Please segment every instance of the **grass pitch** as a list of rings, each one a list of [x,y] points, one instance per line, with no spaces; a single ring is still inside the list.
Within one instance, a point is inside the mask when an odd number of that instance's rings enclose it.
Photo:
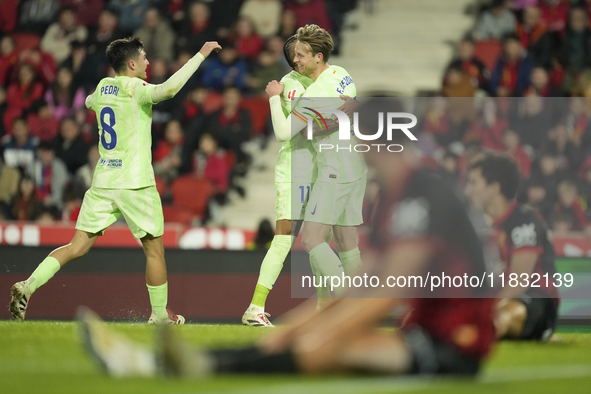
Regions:
[[[582,329],[561,330],[557,335],[561,341],[544,344],[524,342],[504,342],[499,344],[477,380],[466,380],[435,378],[397,378],[334,376],[324,377],[280,376],[224,376],[198,381],[163,379],[114,379],[101,374],[80,344],[77,323],[67,322],[29,321],[22,323],[0,321],[0,393],[82,393],[86,394],[99,393],[159,393],[212,393],[217,392],[254,394],[265,393],[297,394],[362,393],[426,393],[449,394],[468,393],[472,394],[501,393],[591,393],[591,332]],[[189,343],[203,347],[234,346],[249,345],[269,330],[233,325],[186,325],[177,327],[180,336]],[[107,323],[110,327],[140,342],[151,343],[155,328],[142,323]]]

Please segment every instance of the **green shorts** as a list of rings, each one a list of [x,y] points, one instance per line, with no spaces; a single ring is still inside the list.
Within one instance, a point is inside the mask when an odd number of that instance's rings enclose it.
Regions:
[[[276,201],[276,220],[304,220],[304,216],[306,204],[310,196],[311,184],[309,183],[276,183],[277,196]]]
[[[118,220],[122,214],[123,215],[134,238],[139,239],[149,234],[155,237],[161,236],[163,232],[164,222],[161,201],[155,186],[150,186],[138,189],[108,189],[92,187],[85,193],[76,227],[77,230],[85,231],[91,233],[103,233],[105,229]]]
[[[366,186],[366,175],[356,181],[348,183],[331,183],[323,181],[316,181],[313,186],[309,201],[305,213],[305,221],[320,223],[328,225],[349,226],[358,226],[363,223],[362,210],[363,202]]]

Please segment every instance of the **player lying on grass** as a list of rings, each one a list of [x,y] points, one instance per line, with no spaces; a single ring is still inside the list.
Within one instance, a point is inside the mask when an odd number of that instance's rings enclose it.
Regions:
[[[9,308],[14,320],[24,320],[27,307],[32,294],[56,274],[59,269],[69,262],[85,255],[103,231],[123,215],[134,237],[141,240],[146,258],[146,279],[152,311],[149,323],[183,324],[184,318],[166,310],[168,293],[166,268],[162,238],[163,230],[163,216],[160,198],[156,189],[151,159],[151,137],[152,105],[175,96],[211,52],[222,48],[215,42],[207,42],[200,51],[164,83],[157,85],[150,85],[144,81],[149,63],[141,41],[134,37],[112,41],[107,48],[106,55],[116,77],[102,79],[93,93],[86,98],[86,106],[96,112],[99,129],[99,151],[101,157],[96,167],[91,187],[85,194],[73,239],[70,243],[53,251],[41,263],[28,279],[12,286]]]
[[[300,134],[296,134],[290,139],[284,141],[278,154],[275,167],[275,184],[277,193],[276,204],[276,231],[270,247],[264,258],[260,268],[260,273],[251,303],[243,315],[242,320],[243,325],[265,327],[273,327],[268,318],[269,314],[265,312],[265,305],[268,294],[273,287],[281,271],[284,261],[292,247],[301,227],[309,193],[316,179],[316,153],[308,139]],[[295,35],[286,40],[284,47],[284,54],[286,61],[294,69],[280,80],[284,88],[280,95],[280,102],[282,111],[285,118],[290,114],[292,103],[300,97],[313,81],[307,77],[298,72],[299,67],[294,64],[296,37]],[[350,97],[346,96],[340,96],[345,100],[345,104],[338,109],[350,114],[354,106]],[[326,297],[327,289],[318,287],[319,299]],[[333,233],[329,233],[325,241],[329,244]]]
[[[494,221],[493,229],[496,242],[500,249],[500,257],[504,265],[505,279],[496,307],[495,324],[499,338],[548,340],[555,330],[559,300],[559,296],[553,280],[555,256],[547,224],[531,209],[514,201],[521,179],[517,164],[508,156],[498,153],[485,153],[478,157],[470,166],[466,193],[475,205],[483,209]],[[511,287],[509,283],[510,275],[519,275],[519,286]],[[543,279],[546,273],[551,278],[549,282]],[[536,287],[529,287],[534,282]],[[524,277],[530,279],[525,282]]]
[[[420,293],[420,287],[351,287],[345,297],[338,299],[314,313],[315,302],[311,300],[290,313],[287,326],[272,332],[257,345],[243,349],[191,350],[174,338],[171,330],[162,330],[155,354],[111,332],[89,311],[81,313],[82,326],[88,348],[108,373],[115,375],[155,375],[159,364],[165,373],[193,377],[222,373],[299,373],[306,374],[370,372],[387,374],[434,373],[475,374],[478,370],[481,360],[487,355],[495,339],[492,312],[493,299],[478,297],[488,295],[487,290],[459,287],[431,294]],[[443,272],[482,276],[485,269],[482,246],[462,203],[451,189],[429,170],[419,168],[419,158],[410,141],[393,136],[393,142],[404,145],[403,153],[374,152],[366,158],[382,188],[371,233],[372,258],[367,273],[379,277],[381,283],[386,283],[386,278]],[[361,115],[365,135],[376,131],[378,112],[400,112],[398,101],[386,101],[373,101],[364,106],[368,119]],[[406,305],[410,308],[402,328],[394,333],[380,330],[381,321],[398,305]],[[133,361],[141,357],[151,361],[141,368]],[[377,142],[386,142],[385,136]],[[436,298],[442,296],[455,298]]]

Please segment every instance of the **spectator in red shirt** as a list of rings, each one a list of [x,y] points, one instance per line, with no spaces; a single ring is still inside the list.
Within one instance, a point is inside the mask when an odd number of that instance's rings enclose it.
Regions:
[[[531,162],[530,158],[524,150],[520,143],[519,136],[515,131],[510,129],[506,129],[503,134],[503,142],[505,147],[505,151],[515,160],[519,167],[521,173],[522,179],[527,180],[531,173]]]
[[[38,112],[30,112],[27,118],[27,125],[31,134],[43,142],[47,142],[51,141],[56,137],[59,130],[59,121],[54,117],[50,108],[46,103],[42,103],[37,111]]]
[[[541,12],[541,17],[549,30],[553,32],[564,33],[568,16],[569,5],[567,1],[561,0],[542,0],[539,5]]]
[[[168,123],[166,127],[164,139],[159,141],[153,155],[153,163],[155,175],[166,182],[172,181],[178,174],[179,167],[181,166],[181,157],[184,140],[183,130],[179,121],[173,120]]]
[[[0,0],[0,33],[8,33],[12,32],[15,28],[17,23],[18,17],[18,6],[19,1],[15,0]]]
[[[4,124],[9,133],[12,131],[12,121],[17,118],[25,115],[34,103],[42,98],[44,89],[41,83],[36,80],[36,75],[35,71],[31,65],[26,63],[21,65],[18,71],[18,82],[10,83],[7,93],[8,106],[4,116]]]
[[[243,56],[250,61],[254,61],[258,55],[264,48],[264,42],[256,32],[251,19],[247,17],[241,17],[237,23],[236,28],[236,36],[234,41],[234,45],[239,56]]]
[[[285,3],[285,8],[294,11],[297,26],[304,26],[307,24],[315,24],[328,31],[331,31],[331,24],[326,5],[322,0],[292,0]]]
[[[29,64],[34,68],[39,80],[44,86],[48,86],[55,79],[56,73],[56,63],[51,54],[35,49],[24,49],[19,52],[19,58],[17,66],[14,69],[11,78],[15,81],[18,77],[18,68],[23,64]]]
[[[195,152],[194,163],[194,172],[197,177],[206,179],[210,181],[214,187],[214,194],[225,194],[228,187],[229,172],[223,154],[219,151],[216,139],[209,133],[202,134],[199,144],[199,150]]]

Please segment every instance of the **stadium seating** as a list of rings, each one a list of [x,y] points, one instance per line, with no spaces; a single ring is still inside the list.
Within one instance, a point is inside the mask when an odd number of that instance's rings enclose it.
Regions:
[[[252,97],[250,98],[243,98],[241,103],[242,107],[246,109],[250,113],[252,120],[252,124],[251,137],[253,137],[265,134],[265,129],[267,122],[267,120],[270,115],[270,107],[268,103],[268,99],[259,97]]]
[[[16,44],[16,46],[19,50],[30,49],[38,49],[41,41],[41,37],[35,34],[29,33],[17,33],[12,35],[13,38]]]
[[[181,223],[179,224],[190,225],[193,218],[193,214],[191,210],[186,208],[174,205],[163,205],[163,211],[164,221],[166,222]]]
[[[174,205],[188,209],[196,216],[201,219],[204,215],[208,201],[213,192],[213,185],[207,180],[203,178],[198,178],[191,176],[186,176],[175,179],[172,184],[172,194]]]
[[[493,70],[495,66],[496,62],[500,55],[502,51],[502,45],[500,41],[494,40],[485,40],[483,41],[477,41],[475,44],[475,57],[481,60],[486,66],[488,70]]]

